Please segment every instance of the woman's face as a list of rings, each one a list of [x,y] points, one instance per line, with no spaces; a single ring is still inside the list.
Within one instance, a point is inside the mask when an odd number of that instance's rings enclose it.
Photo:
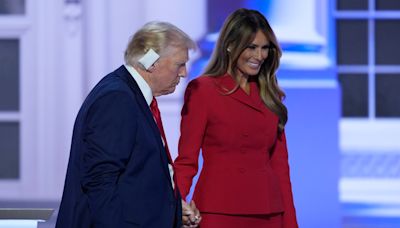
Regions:
[[[269,42],[263,32],[262,33],[259,29],[256,34],[254,39],[239,56],[237,64],[238,72],[237,70],[238,76],[251,76],[256,75],[259,73],[261,66],[266,58],[267,59],[270,46]]]

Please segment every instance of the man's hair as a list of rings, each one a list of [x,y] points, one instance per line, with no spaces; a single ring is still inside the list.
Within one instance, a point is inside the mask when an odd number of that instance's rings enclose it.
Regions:
[[[166,22],[153,21],[146,24],[132,36],[125,51],[124,57],[125,63],[132,66],[137,65],[142,66],[139,64],[137,64],[139,59],[151,48],[161,56],[165,53],[166,49],[171,46],[192,49],[196,49],[196,43],[184,32],[180,29],[170,23]]]

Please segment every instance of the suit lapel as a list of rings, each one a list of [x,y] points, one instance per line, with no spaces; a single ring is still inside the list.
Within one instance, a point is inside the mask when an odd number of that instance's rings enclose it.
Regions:
[[[232,93],[228,95],[227,96],[258,111],[262,112],[263,106],[258,102],[257,102],[248,95],[240,88],[238,88]],[[236,81],[228,74],[224,75],[219,78],[217,78],[217,82],[218,86],[222,93],[227,93],[236,87],[237,85]]]
[[[122,66],[116,70],[117,75],[119,75],[128,85],[136,96],[135,96],[139,106],[144,114],[144,115],[150,126],[155,138],[156,138],[159,145],[161,158],[162,160],[162,164],[169,164],[168,160],[167,153],[161,139],[161,136],[158,128],[154,120],[153,116],[143,95],[139,87],[136,82],[124,66]],[[168,179],[171,180],[168,165],[163,165],[164,170],[167,175]]]

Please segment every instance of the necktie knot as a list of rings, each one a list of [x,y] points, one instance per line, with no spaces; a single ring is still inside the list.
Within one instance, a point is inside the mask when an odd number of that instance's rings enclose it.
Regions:
[[[156,99],[153,97],[152,101],[150,105],[151,108],[154,108],[158,106]]]
[[[158,108],[158,104],[156,99],[157,98],[153,97],[152,101],[150,105],[150,106],[152,109],[157,108]]]
[[[155,98],[153,96],[153,99],[150,105],[150,109],[156,121],[157,125],[159,125],[161,120],[161,117],[157,102]],[[161,127],[159,126],[158,126],[159,128]]]

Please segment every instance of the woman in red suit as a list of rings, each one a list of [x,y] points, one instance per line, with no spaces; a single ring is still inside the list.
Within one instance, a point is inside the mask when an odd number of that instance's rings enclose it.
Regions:
[[[175,172],[179,189],[184,199],[188,194],[194,177],[198,170],[198,157],[201,148],[204,161],[202,171],[195,189],[193,198],[202,214],[201,228],[232,228],[239,227],[298,228],[293,200],[289,173],[288,156],[284,127],[287,121],[287,110],[282,101],[284,94],[277,84],[276,73],[281,55],[281,50],[273,31],[264,16],[255,10],[239,9],[230,15],[225,21],[211,59],[203,75],[190,82],[186,90],[181,123],[181,136],[179,142],[179,154],[175,162]]]

